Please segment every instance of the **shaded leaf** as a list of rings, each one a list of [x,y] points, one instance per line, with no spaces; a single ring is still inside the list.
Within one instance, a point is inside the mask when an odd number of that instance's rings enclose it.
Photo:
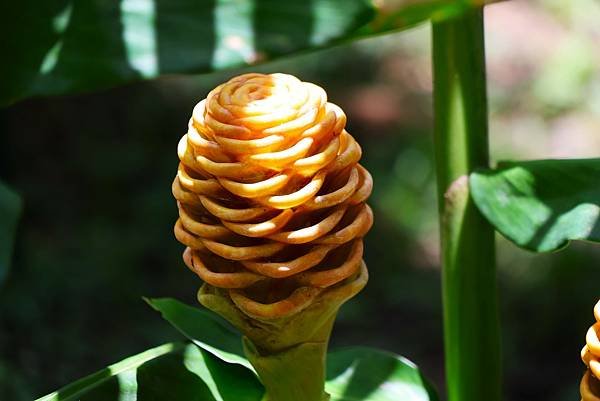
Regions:
[[[379,10],[368,0],[153,0],[90,1],[58,0],[47,1],[24,0],[16,2],[4,2],[0,14],[0,25],[3,29],[5,51],[12,62],[2,63],[2,89],[0,93],[0,106],[29,96],[65,94],[99,89],[138,80],[176,73],[201,73],[251,64],[302,51],[334,45],[341,42],[409,27],[432,16],[437,20],[451,17],[475,5],[481,5],[483,0],[406,0],[382,1]]]
[[[210,354],[191,344],[171,343],[151,349],[135,356],[131,357],[77,381],[53,393],[39,399],[38,401],[132,401],[140,400],[201,401],[260,401],[264,392],[259,382],[252,374],[242,367],[222,362]]]
[[[170,298],[159,298],[155,299],[145,299],[148,304],[157,311],[172,325],[195,344],[226,362],[242,365],[251,370],[253,369],[249,361],[245,358],[241,340],[241,335],[227,322],[208,310],[192,307]]]
[[[8,273],[11,261],[13,251],[14,239],[17,224],[22,208],[22,203],[20,197],[0,181],[0,285],[4,281]]]
[[[326,391],[332,395],[331,401],[431,401],[438,400],[434,392],[424,379],[416,366],[406,359],[387,352],[361,347],[333,351],[328,354]],[[216,320],[207,320],[212,313],[186,305],[174,299],[163,298],[147,300],[152,307],[160,311],[167,320],[200,346],[205,348],[208,343],[213,350],[219,346],[219,341],[215,334],[213,326],[216,322],[226,328],[227,323]],[[232,343],[241,344],[241,335],[227,331],[221,335],[228,338],[222,342],[228,353],[238,353]],[[245,361],[244,365],[249,364],[242,355],[237,355]]]
[[[570,240],[583,240],[600,242],[600,159],[542,160],[516,162],[501,162],[496,170],[480,171],[471,174],[470,187],[473,199],[482,213],[496,228],[502,234],[519,246],[537,252],[544,252],[557,250],[566,246]]]

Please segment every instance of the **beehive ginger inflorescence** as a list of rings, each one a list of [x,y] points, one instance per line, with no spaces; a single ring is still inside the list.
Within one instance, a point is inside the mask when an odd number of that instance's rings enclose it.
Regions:
[[[358,163],[362,149],[345,129],[346,117],[340,107],[328,102],[324,89],[286,74],[246,74],[234,78],[211,91],[207,97],[195,106],[188,128],[178,147],[180,162],[172,193],[178,201],[179,217],[175,227],[176,238],[186,246],[184,261],[205,283],[226,293],[234,304],[247,316],[257,319],[276,319],[294,315],[314,303],[323,293],[344,287],[347,298],[359,291],[367,281],[367,271],[363,261],[363,237],[372,225],[372,211],[365,202],[372,189],[371,175]]]
[[[586,343],[581,352],[582,359],[588,368],[580,386],[582,401],[600,401],[600,300],[594,307],[594,315],[597,322],[590,327],[586,335]]]

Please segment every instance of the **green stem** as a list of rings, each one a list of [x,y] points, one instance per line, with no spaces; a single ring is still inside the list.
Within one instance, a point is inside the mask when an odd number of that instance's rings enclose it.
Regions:
[[[468,194],[468,176],[475,168],[487,167],[489,163],[483,15],[483,10],[479,8],[454,19],[433,24],[433,62],[434,76],[435,140],[443,274],[444,333],[448,394],[449,401],[499,401],[501,397],[501,368],[495,261],[494,230],[479,213]]]
[[[327,351],[327,342],[309,342],[300,344],[284,351],[262,354],[247,337],[244,337],[244,349],[246,355],[256,370],[266,390],[264,401],[327,401],[330,397],[324,392],[325,372],[325,363]]]

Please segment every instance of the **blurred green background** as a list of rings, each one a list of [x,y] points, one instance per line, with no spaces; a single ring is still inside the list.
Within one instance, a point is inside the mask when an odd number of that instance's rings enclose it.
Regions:
[[[177,167],[176,144],[186,129],[193,106],[218,84],[241,71],[286,72],[325,87],[331,101],[341,106],[349,116],[348,128],[365,150],[362,162],[373,174],[376,186],[370,202],[376,213],[376,224],[367,238],[366,258],[372,276],[367,289],[343,308],[334,333],[333,346],[357,344],[381,347],[409,357],[443,390],[443,357],[439,257],[432,157],[432,105],[429,27],[421,26],[406,32],[370,39],[253,68],[203,76],[173,77],[77,96],[27,100],[0,111],[0,174],[24,199],[24,213],[18,232],[13,269],[0,291],[0,400],[30,400],[124,357],[179,336],[140,300],[142,296],[172,296],[193,304],[200,281],[181,262],[182,246],[173,238],[172,227],[178,213],[169,188]],[[600,148],[600,3],[593,0],[516,0],[487,7],[486,23],[492,159],[599,157]],[[576,400],[583,367],[578,355],[600,291],[600,247],[580,242],[557,254],[536,255],[520,250],[498,237],[498,251],[506,401]]]

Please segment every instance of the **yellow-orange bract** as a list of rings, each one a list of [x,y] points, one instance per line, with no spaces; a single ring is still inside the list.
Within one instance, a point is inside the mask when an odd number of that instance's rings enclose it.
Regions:
[[[372,225],[372,211],[365,202],[372,189],[371,175],[358,163],[362,149],[345,129],[346,117],[340,107],[328,102],[324,89],[286,74],[246,74],[234,78],[211,91],[207,97],[195,106],[188,128],[178,147],[180,163],[173,185],[173,193],[178,202],[179,216],[175,229],[176,238],[185,245],[184,261],[206,284],[224,290],[239,309],[248,316],[259,319],[272,319],[291,316],[308,307],[325,291],[347,286],[352,295],[363,287],[367,279],[366,267],[363,262],[363,237]]]
[[[586,343],[581,352],[582,359],[589,369],[581,382],[580,388],[581,396],[583,401],[600,401],[600,315],[600,300],[594,308],[594,314],[597,322],[588,330],[586,337]]]

